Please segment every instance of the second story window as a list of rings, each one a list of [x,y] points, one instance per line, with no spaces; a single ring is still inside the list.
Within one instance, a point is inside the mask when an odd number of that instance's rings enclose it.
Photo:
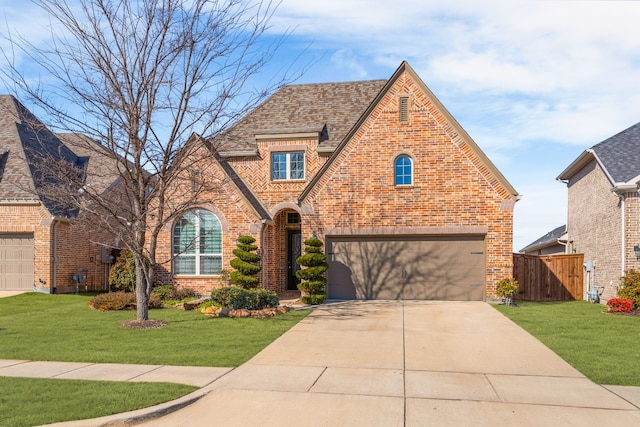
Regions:
[[[406,155],[401,155],[396,158],[394,164],[395,172],[394,170],[395,182],[395,186],[412,185],[413,183],[413,163],[410,157]]]
[[[301,180],[305,178],[304,169],[304,152],[294,152],[292,153],[272,153],[271,158],[271,179],[275,181],[278,180]]]

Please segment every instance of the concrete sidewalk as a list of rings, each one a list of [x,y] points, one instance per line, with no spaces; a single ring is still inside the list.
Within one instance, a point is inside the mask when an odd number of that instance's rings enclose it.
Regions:
[[[69,379],[96,380],[135,382],[171,382],[190,385],[198,387],[205,387],[229,372],[233,368],[199,367],[192,367],[160,365],[115,364],[105,363],[54,362],[11,360],[0,360],[0,376]]]
[[[209,426],[215,424],[234,426],[324,426],[328,425],[405,426],[437,425],[442,426],[538,426],[550,424],[568,426],[640,425],[640,392],[634,387],[602,387],[591,382],[530,335],[485,303],[426,302],[349,302],[322,306],[244,365],[229,372],[223,372],[211,383],[190,396],[152,408],[91,420],[55,424],[69,426],[127,425],[165,415],[142,424],[153,426]],[[61,375],[75,375],[91,366],[80,366]],[[166,413],[189,404],[180,410]]]

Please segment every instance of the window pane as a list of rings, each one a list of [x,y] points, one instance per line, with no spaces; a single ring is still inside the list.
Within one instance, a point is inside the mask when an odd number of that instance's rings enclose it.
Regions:
[[[195,256],[188,256],[182,255],[174,259],[174,274],[178,275],[195,274]]]
[[[221,256],[202,256],[200,259],[200,274],[205,275],[209,275],[218,274],[222,267],[222,260]]]
[[[220,223],[217,217],[208,211],[201,210],[199,211],[200,217],[200,226],[199,231],[200,243],[199,254],[221,254],[222,250],[222,236]]]
[[[395,164],[395,185],[412,185],[412,162],[410,158],[406,156],[401,156],[396,159]]]
[[[196,236],[195,219],[195,214],[192,212],[188,212],[174,225],[173,240],[173,256],[181,254],[195,254],[195,240]]]
[[[272,180],[281,180],[286,179],[286,153],[273,153],[272,156]]]
[[[290,153],[290,179],[304,179],[304,153]]]

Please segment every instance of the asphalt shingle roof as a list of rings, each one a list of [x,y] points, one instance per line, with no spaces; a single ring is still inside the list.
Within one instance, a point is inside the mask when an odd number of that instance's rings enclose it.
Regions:
[[[52,193],[57,185],[68,185],[68,181],[47,171],[52,164],[68,165],[68,172],[85,174],[89,162],[93,162],[94,168],[98,167],[102,160],[92,150],[88,149],[78,155],[70,147],[80,148],[80,144],[73,140],[79,136],[60,135],[67,140],[65,144],[60,136],[53,133],[25,107],[11,95],[0,95],[0,201],[21,202],[40,201],[52,215],[62,217],[72,217],[78,214],[76,210],[62,205],[52,199]],[[104,165],[99,168],[107,173]]]
[[[225,133],[215,140],[217,152],[250,151],[256,149],[255,135],[273,133],[322,132],[320,147],[334,148],[339,144],[376,96],[385,85],[387,80],[310,84],[283,86],[254,110],[240,120]]]
[[[539,247],[547,244],[556,243],[558,239],[562,237],[562,236],[567,230],[566,225],[562,225],[552,230],[520,250],[520,252],[525,252],[531,249]]]
[[[639,175],[640,175],[640,122],[594,146],[593,145],[592,149],[598,157],[609,174],[615,182],[626,182]]]

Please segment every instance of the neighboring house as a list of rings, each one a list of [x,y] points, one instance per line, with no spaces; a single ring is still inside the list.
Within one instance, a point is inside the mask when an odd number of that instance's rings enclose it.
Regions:
[[[103,261],[103,246],[95,242],[114,243],[98,236],[97,232],[74,225],[80,212],[63,207],[45,195],[55,185],[68,185],[68,182],[55,182],[47,178],[46,167],[40,167],[42,159],[69,165],[70,170],[97,171],[101,173],[86,175],[103,177],[86,183],[106,189],[114,180],[103,160],[107,157],[98,155],[104,150],[98,144],[80,136],[67,134],[57,136],[51,132],[21,104],[13,96],[1,95],[0,100],[0,290],[39,290],[45,292],[74,292],[78,283],[83,289],[105,289],[109,267]],[[87,144],[78,144],[81,139]]]
[[[562,254],[566,253],[567,245],[567,228],[565,224],[554,229],[520,250],[520,252],[529,255],[543,255]]]
[[[160,235],[158,254],[164,268],[157,272],[157,282],[193,287],[203,294],[224,283],[219,271],[229,268],[238,235],[254,235],[262,260],[261,285],[282,295],[298,295],[295,275],[304,240],[315,235],[323,241],[328,260],[328,297],[342,299],[416,299],[483,300],[494,295],[496,281],[512,276],[512,241],[513,209],[519,195],[406,62],[387,80],[284,86],[224,134],[201,143],[209,152],[205,159],[214,169],[203,175],[191,169],[192,176],[218,182],[217,190],[201,196],[201,206],[186,213]]]
[[[602,293],[601,300],[604,301],[616,295],[620,279],[627,270],[640,268],[640,263],[635,248],[640,252],[640,198],[638,190],[640,179],[640,122],[605,140],[585,151],[560,174],[557,179],[567,184],[568,192],[568,239],[572,252],[583,253],[585,262],[585,294],[591,289],[596,289]]]

